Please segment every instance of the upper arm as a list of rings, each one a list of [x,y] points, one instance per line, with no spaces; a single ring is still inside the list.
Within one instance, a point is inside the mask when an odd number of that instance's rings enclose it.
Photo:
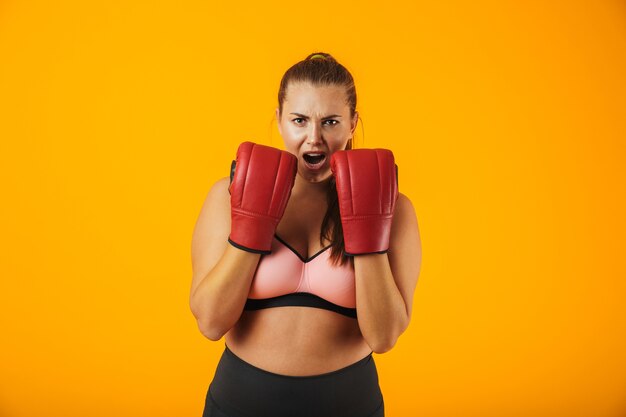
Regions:
[[[422,251],[419,230],[416,216],[414,208],[410,200],[403,194],[399,194],[394,213],[392,224],[388,254],[389,262],[394,279],[405,302],[409,321],[412,313],[413,295],[416,287],[421,265]]]
[[[195,224],[191,243],[192,281],[190,295],[194,292],[197,286],[216,264],[222,255],[228,243],[228,237],[230,233],[230,196],[228,189],[230,182],[229,176],[219,180],[212,186],[207,195]]]

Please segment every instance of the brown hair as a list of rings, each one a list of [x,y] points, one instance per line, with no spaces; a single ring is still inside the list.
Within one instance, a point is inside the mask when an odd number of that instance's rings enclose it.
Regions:
[[[350,115],[352,119],[356,113],[357,96],[353,77],[347,69],[333,58],[330,54],[322,52],[314,52],[288,69],[282,77],[278,94],[279,112],[282,116],[283,104],[286,97],[287,88],[291,83],[306,82],[316,85],[336,85],[345,87],[346,95],[346,101],[350,109]],[[344,264],[349,260],[353,263],[353,258],[344,254],[345,247],[335,182],[333,177],[329,182],[327,197],[328,208],[323,220],[320,235],[320,244],[324,245],[324,239],[331,241],[331,251],[330,258],[334,264]],[[351,138],[346,145],[346,150],[353,149],[353,141]]]

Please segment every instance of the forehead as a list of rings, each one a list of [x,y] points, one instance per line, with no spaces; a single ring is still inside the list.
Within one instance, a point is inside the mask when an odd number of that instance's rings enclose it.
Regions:
[[[288,113],[292,111],[305,114],[327,113],[329,112],[340,113],[349,112],[349,107],[347,103],[347,96],[345,87],[337,85],[316,85],[307,82],[303,83],[292,83],[287,88],[284,105],[284,109]]]

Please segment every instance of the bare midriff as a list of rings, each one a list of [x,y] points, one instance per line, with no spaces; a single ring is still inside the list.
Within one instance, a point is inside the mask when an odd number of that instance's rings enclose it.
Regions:
[[[313,307],[295,306],[287,306],[255,310],[244,310],[238,322],[225,334],[225,343],[234,354],[254,366],[273,373],[292,376],[306,376],[317,375],[334,371],[350,365],[369,355],[372,351],[360,332],[357,319],[345,316],[332,311]]]

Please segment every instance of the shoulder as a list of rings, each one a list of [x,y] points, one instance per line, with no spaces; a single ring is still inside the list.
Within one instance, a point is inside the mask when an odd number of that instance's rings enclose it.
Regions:
[[[205,198],[201,212],[201,216],[211,209],[215,209],[220,208],[224,209],[226,205],[230,205],[230,195],[229,191],[230,179],[229,177],[224,177],[214,182],[210,188]]]
[[[419,231],[415,209],[410,199],[405,195],[400,193],[396,202],[393,217],[391,235],[391,245],[396,251],[398,247],[410,248],[412,252],[420,250],[420,240]]]
[[[230,194],[229,193],[228,189],[230,185],[230,177],[223,177],[214,183],[209,191],[209,195],[213,197],[223,197]]]
[[[411,215],[415,216],[415,210],[413,205],[411,201],[405,194],[399,193],[398,197],[394,211],[394,216],[411,216]]]
[[[230,229],[230,197],[228,189],[230,182],[230,178],[226,177],[218,180],[212,185],[206,196],[197,218],[193,232],[191,247],[192,254],[192,264],[195,276],[205,274],[214,264],[225,247]]]
[[[225,213],[230,211],[230,195],[229,191],[230,179],[229,177],[225,177],[218,180],[212,185],[207,194],[199,216],[199,221],[215,223],[216,220],[222,217]]]
[[[212,217],[216,215],[216,211],[230,210],[230,195],[229,191],[230,179],[229,177],[224,177],[213,183],[205,197],[200,214],[200,220],[208,216]]]
[[[397,201],[397,206],[400,206],[405,209],[409,209],[407,208],[413,209],[413,205],[411,201],[405,194],[401,193],[399,193]]]

